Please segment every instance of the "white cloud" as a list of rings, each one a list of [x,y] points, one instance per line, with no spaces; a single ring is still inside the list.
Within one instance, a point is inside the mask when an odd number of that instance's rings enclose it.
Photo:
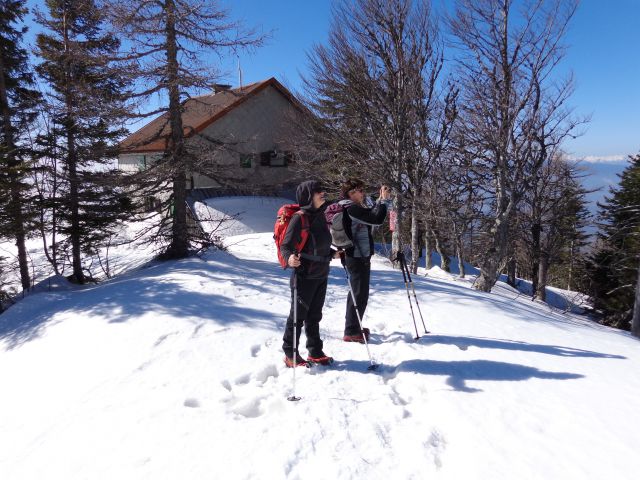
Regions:
[[[599,156],[595,156],[591,155],[582,157],[578,156],[572,156],[571,159],[573,160],[577,160],[589,163],[617,163],[626,162],[628,156],[624,155],[617,155]]]

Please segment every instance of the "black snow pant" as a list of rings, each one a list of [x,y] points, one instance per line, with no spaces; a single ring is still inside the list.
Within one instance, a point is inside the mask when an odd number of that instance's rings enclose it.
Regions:
[[[345,260],[347,269],[349,274],[349,281],[355,297],[361,319],[363,319],[369,296],[370,271],[371,269],[370,258],[352,257],[347,256]],[[362,334],[353,300],[349,292],[346,310],[344,336]]]
[[[323,347],[323,343],[320,337],[319,328],[319,323],[322,318],[322,311],[325,300],[328,279],[306,279],[302,277],[297,277],[297,295],[298,299],[297,312],[297,335],[296,344],[298,347],[302,328],[304,326],[306,341],[306,346],[309,356],[316,357],[324,356]],[[287,319],[283,341],[283,350],[288,357],[292,359],[293,345],[293,324],[294,312],[293,307],[294,283],[294,275],[291,276],[291,307],[289,315]]]

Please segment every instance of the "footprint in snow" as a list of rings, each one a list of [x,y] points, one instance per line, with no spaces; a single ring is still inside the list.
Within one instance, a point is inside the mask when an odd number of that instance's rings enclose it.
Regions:
[[[402,406],[406,406],[409,402],[409,401],[405,399],[400,395],[394,385],[391,388],[391,394],[389,395],[392,401],[395,405]]]
[[[193,398],[186,398],[183,404],[185,407],[194,408],[198,408],[201,406],[199,401],[197,399]]]
[[[246,374],[241,375],[233,382],[237,385],[245,385],[249,383],[251,378],[251,374],[248,373]]]
[[[431,459],[438,470],[442,467],[442,455],[444,452],[447,443],[445,437],[437,429],[433,429],[428,439],[423,443],[427,457]]]
[[[222,382],[222,386],[228,391],[227,395],[221,398],[221,402],[225,404],[228,412],[246,418],[255,418],[265,414],[262,404],[264,397],[255,395],[246,397],[238,396],[229,382],[225,380]]]
[[[271,377],[276,378],[281,374],[275,364],[271,363],[265,365],[260,369],[253,372],[243,374],[239,376],[233,381],[233,385],[240,386],[247,385],[251,383],[254,383],[260,386],[264,385]],[[232,387],[231,383],[227,379],[222,382],[223,387],[230,391]]]
[[[227,410],[231,413],[247,418],[255,418],[264,414],[266,409],[272,410],[272,406],[264,406],[264,401],[272,395],[270,394],[260,394],[256,395],[256,388],[261,389],[271,378],[275,379],[279,377],[280,373],[277,366],[272,362],[255,371],[238,376],[235,380],[223,380],[220,385],[228,392],[220,398],[221,402],[227,405]]]
[[[278,369],[275,364],[268,364],[260,370],[256,372],[255,377],[256,381],[263,385],[272,377],[275,379],[278,378],[280,373]]]
[[[261,416],[264,412],[262,408],[261,409],[262,398],[254,397],[253,398],[243,399],[234,399],[229,402],[229,412],[234,413],[243,417],[248,418],[255,418]]]
[[[263,386],[271,377],[276,378],[281,374],[275,364],[271,363],[272,364],[267,364],[257,371],[243,374],[230,381],[229,379],[221,380],[221,386],[230,393],[235,387],[240,387],[249,385],[251,383],[257,384],[257,386]]]

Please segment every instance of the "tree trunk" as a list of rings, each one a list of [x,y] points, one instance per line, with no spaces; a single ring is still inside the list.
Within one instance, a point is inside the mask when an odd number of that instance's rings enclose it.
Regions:
[[[514,288],[516,288],[516,260],[513,256],[508,260],[507,265],[507,283]]]
[[[418,208],[415,199],[413,199],[411,207],[411,254],[412,256],[410,264],[410,270],[413,274],[417,274],[418,263],[420,255],[420,244],[418,218]]]
[[[444,250],[438,234],[432,230],[432,235],[434,239],[435,249],[438,253],[440,257],[441,261],[440,266],[443,271],[450,273],[450,260],[447,254]]]
[[[548,272],[549,264],[549,257],[547,253],[541,252],[539,265],[538,272],[538,279],[539,279],[537,292],[535,296],[536,299],[541,301],[546,302],[546,289]]]
[[[534,223],[531,228],[532,241],[531,248],[531,265],[532,287],[532,298],[536,298],[539,286],[539,276],[541,257],[541,249],[540,242],[542,229],[540,223]]]
[[[433,265],[431,256],[432,250],[428,226],[427,226],[424,233],[425,255],[425,262],[426,270],[429,270]]]
[[[638,269],[638,274],[637,281],[635,289],[635,298],[633,312],[633,316],[631,324],[631,333],[635,336],[640,338],[640,265]]]
[[[568,273],[567,290],[571,291],[572,290],[573,272],[574,258],[575,252],[575,240],[571,240],[570,254],[568,270]]]
[[[69,180],[69,201],[71,228],[70,229],[70,235],[72,250],[72,280],[77,283],[81,284],[85,283],[84,273],[82,269],[81,250],[81,239],[79,211],[79,197],[78,162],[74,131],[76,127],[73,111],[75,104],[71,91],[67,88],[65,92],[65,101],[66,117],[65,121],[67,156],[66,167],[67,165]],[[64,36],[64,44],[65,52],[69,52],[69,43],[68,32],[69,26],[65,23]],[[68,65],[65,74],[68,79],[67,86],[72,85],[70,67],[72,66]]]
[[[456,249],[458,262],[459,274],[459,278],[465,278],[466,274],[464,263],[463,247],[461,238],[458,237],[456,240]]]
[[[496,218],[490,245],[483,257],[480,269],[480,274],[475,284],[475,289],[486,292],[490,292],[498,279],[499,271],[503,266],[502,262],[506,256],[509,243],[509,225],[508,223],[509,217],[506,213]]]
[[[9,172],[9,187],[11,198],[8,207],[11,217],[11,222],[12,234],[15,238],[18,251],[18,258],[22,289],[27,291],[31,286],[31,280],[29,272],[28,260],[25,243],[26,235],[23,212],[23,208],[19,174],[15,170],[19,165],[20,161],[15,158],[16,148],[13,139],[13,128],[11,122],[11,116],[4,72],[5,68],[2,57],[0,55],[0,105],[2,105],[2,120],[7,151],[7,165]]]
[[[173,209],[172,240],[167,251],[168,258],[183,258],[188,256],[188,235],[186,201],[186,185],[187,175],[185,161],[184,134],[182,120],[182,106],[180,100],[178,69],[177,46],[175,23],[175,5],[173,0],[169,0],[166,4],[167,79],[169,98],[169,115],[171,130],[171,140],[169,148],[170,161],[172,166],[173,176]]]
[[[46,202],[45,197],[46,193],[44,183],[41,189],[40,194],[40,228],[43,244],[43,250],[56,275],[62,274],[58,262],[56,239],[58,224],[58,201],[57,197],[58,185],[58,175],[57,160],[54,159],[51,171],[52,179],[51,192],[51,196],[50,200],[52,204],[51,209],[51,248],[50,253],[47,245],[45,224],[46,220]]]
[[[68,157],[67,161],[70,191],[69,196],[71,215],[71,227],[70,234],[72,249],[72,277],[75,282],[82,284],[85,282],[84,274],[82,269],[80,229],[79,208],[79,199],[77,165],[77,158],[75,146],[75,140],[73,132],[74,124],[73,120],[67,121],[67,139]]]
[[[396,259],[397,253],[402,249],[401,236],[401,219],[404,213],[403,210],[403,204],[402,199],[399,193],[394,197],[394,209],[396,213],[396,221],[392,235],[392,259]]]

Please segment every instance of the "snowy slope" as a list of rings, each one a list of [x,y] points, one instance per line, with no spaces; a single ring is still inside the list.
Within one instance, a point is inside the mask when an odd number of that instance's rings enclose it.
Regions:
[[[217,229],[220,235],[226,237],[251,233],[269,232],[273,230],[277,210],[281,205],[294,202],[292,200],[278,197],[254,196],[252,197],[226,197],[212,198],[204,202],[196,202],[196,212],[205,231],[210,232]]]
[[[0,479],[237,479],[252,478],[331,479],[426,478],[453,479],[635,479],[640,466],[636,451],[640,429],[637,401],[640,395],[640,343],[628,335],[533,302],[501,283],[491,295],[470,289],[470,280],[459,280],[437,269],[413,279],[430,335],[417,340],[401,275],[380,258],[374,259],[371,300],[364,321],[372,330],[371,352],[380,369],[369,373],[365,346],[341,342],[347,288],[342,267],[334,261],[321,329],[327,353],[337,358],[335,366],[296,370],[296,392],[303,400],[289,403],[293,372],[282,365],[281,335],[289,304],[288,275],[278,267],[270,232],[237,235],[228,239],[229,252],[209,252],[204,258],[151,264],[96,286],[37,293],[0,315]],[[263,214],[273,218],[271,206]]]
[[[106,269],[112,277],[142,265],[155,255],[154,246],[143,241],[135,240],[155,222],[152,218],[142,222],[137,222],[132,225],[122,226],[112,239],[112,245],[99,250],[101,254],[83,258],[83,267],[94,279],[101,280],[107,278]],[[27,239],[26,244],[27,254],[29,259],[31,279],[37,290],[47,285],[54,272],[44,253],[44,246],[41,237]],[[15,242],[9,240],[0,243],[0,257],[4,257],[7,264],[7,269],[3,276],[7,283],[6,290],[17,299],[22,299],[20,277]],[[70,268],[61,272],[61,276],[71,275]],[[47,238],[47,248],[51,249],[51,238]]]

